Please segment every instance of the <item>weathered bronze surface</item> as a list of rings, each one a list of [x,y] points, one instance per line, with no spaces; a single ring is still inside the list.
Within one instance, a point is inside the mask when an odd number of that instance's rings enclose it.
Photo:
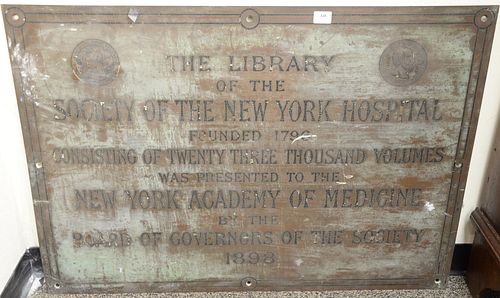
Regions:
[[[3,5],[3,11],[26,148],[39,236],[49,292],[106,292],[151,291],[442,287],[446,284],[473,143],[496,20],[497,7],[332,8],[222,7],[83,7]]]

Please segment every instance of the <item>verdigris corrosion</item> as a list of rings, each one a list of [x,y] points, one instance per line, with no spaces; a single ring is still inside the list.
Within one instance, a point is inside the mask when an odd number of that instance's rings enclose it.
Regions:
[[[446,283],[475,133],[496,20],[498,7],[400,7],[396,8],[302,7],[91,7],[2,5],[25,144],[47,287],[50,292],[94,292],[374,288],[442,287]]]

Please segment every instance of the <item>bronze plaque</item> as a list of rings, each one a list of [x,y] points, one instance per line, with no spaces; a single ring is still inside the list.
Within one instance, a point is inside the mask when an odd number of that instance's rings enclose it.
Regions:
[[[273,7],[84,7],[3,5],[3,11],[29,167],[36,218],[48,290],[54,292],[90,292],[330,289],[349,288],[439,288],[446,284],[482,96],[498,7],[401,7],[397,8]]]

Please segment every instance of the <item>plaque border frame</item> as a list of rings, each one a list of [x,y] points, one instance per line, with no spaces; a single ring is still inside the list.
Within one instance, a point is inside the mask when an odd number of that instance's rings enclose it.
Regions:
[[[240,280],[215,280],[164,282],[140,282],[91,284],[73,283],[62,280],[58,268],[56,245],[52,230],[50,203],[47,193],[41,148],[38,132],[35,101],[24,91],[24,83],[20,72],[21,66],[11,59],[12,70],[30,179],[36,222],[45,277],[46,289],[51,293],[102,293],[195,291],[292,290],[384,289],[440,288],[446,286],[449,273],[475,136],[486,78],[499,6],[390,7],[222,7],[134,6],[141,11],[142,24],[204,24],[208,25],[225,24],[241,25],[248,30],[254,29],[245,26],[242,12],[254,10],[258,16],[257,26],[268,24],[319,26],[311,21],[314,11],[333,10],[333,20],[331,26],[337,24],[469,24],[476,27],[476,35],[462,120],[452,175],[438,258],[438,265],[433,275],[414,278],[384,279],[301,280],[258,280],[251,286],[247,286]],[[25,50],[23,25],[27,23],[73,23],[131,24],[128,13],[131,6],[60,6],[14,5],[3,4],[1,8],[7,37],[14,44],[18,44],[21,55]],[[490,17],[488,22],[482,24],[481,17],[486,14]],[[12,56],[14,48],[9,46],[9,51]],[[15,20],[8,17],[18,15]],[[56,17],[57,21],[49,20]],[[158,22],[163,19],[168,21]]]

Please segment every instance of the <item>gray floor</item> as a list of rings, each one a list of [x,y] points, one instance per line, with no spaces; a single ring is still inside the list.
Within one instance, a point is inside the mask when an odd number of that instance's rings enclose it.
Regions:
[[[31,297],[38,298],[102,298],[106,297],[115,298],[121,297],[134,298],[184,297],[207,298],[234,298],[253,297],[257,298],[262,297],[305,297],[309,298],[322,297],[349,298],[347,297],[373,297],[408,298],[412,297],[419,298],[437,298],[441,297],[450,298],[454,298],[471,297],[465,282],[464,277],[460,276],[453,276],[449,278],[448,286],[446,289],[434,290],[380,290],[344,291],[314,292],[249,292],[235,293],[231,292],[225,293],[184,293],[162,294],[135,294],[107,295],[103,294],[99,295],[51,295],[39,292]]]

